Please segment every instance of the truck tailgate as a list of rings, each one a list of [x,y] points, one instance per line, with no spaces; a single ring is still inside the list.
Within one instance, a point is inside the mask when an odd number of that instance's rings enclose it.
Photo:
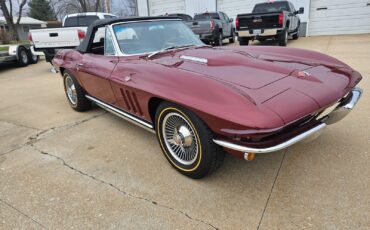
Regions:
[[[211,28],[210,20],[201,20],[197,21],[193,21],[193,24],[191,26],[192,31],[196,34],[212,34],[213,30]]]
[[[246,14],[238,15],[237,17],[239,21],[239,27],[236,29],[240,30],[261,29],[269,29],[280,28],[284,25],[279,24],[279,16],[280,12],[275,12],[277,13],[266,13],[250,14]]]
[[[80,44],[80,40],[78,34],[79,29],[86,32],[86,28],[82,27],[66,27],[62,28],[56,28],[44,29],[30,30],[30,32],[35,49],[46,48],[60,48],[75,47]]]

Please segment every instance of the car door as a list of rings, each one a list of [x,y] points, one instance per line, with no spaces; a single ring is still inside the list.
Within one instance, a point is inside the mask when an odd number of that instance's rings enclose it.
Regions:
[[[218,13],[220,14],[220,18],[222,23],[223,35],[225,37],[229,36],[230,34],[229,23],[223,12]]]
[[[147,107],[148,100],[150,99],[151,95],[140,89],[151,82],[146,77],[145,71],[146,69],[147,61],[142,59],[140,55],[134,55],[128,54],[126,55],[120,55],[117,65],[112,73],[110,77],[110,83],[116,99],[116,107],[121,110],[135,116],[137,118],[150,121],[150,116]],[[142,31],[139,26],[138,31],[137,31],[134,23],[123,26],[126,28],[116,33],[113,39],[117,41],[118,46],[113,45],[113,49],[116,49],[118,53],[125,52],[120,50],[119,43],[134,44],[138,42],[136,41],[148,40],[146,31]],[[115,31],[113,27],[111,31]],[[158,29],[162,29],[159,26]],[[137,48],[137,46],[132,46]]]
[[[294,5],[291,3],[289,3],[290,7],[290,11],[291,13],[289,14],[293,15],[291,17],[291,24],[290,31],[295,31],[297,29],[298,23],[298,17],[295,12],[296,12]]]
[[[87,52],[83,54],[83,58],[77,63],[76,62],[77,73],[83,87],[87,92],[87,94],[100,100],[110,104],[114,104],[116,102],[114,94],[111,87],[109,79],[113,70],[116,66],[118,61],[118,57],[111,53],[107,52],[106,41],[105,36],[106,30],[105,26],[96,31],[95,34],[94,39]],[[104,31],[99,31],[101,29]]]
[[[231,35],[232,27],[233,29],[233,24],[229,17],[224,13],[223,12],[226,22],[227,28],[227,32],[226,36],[227,36]]]

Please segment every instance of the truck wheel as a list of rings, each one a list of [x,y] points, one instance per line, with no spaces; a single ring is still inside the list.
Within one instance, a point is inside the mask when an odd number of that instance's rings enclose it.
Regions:
[[[247,46],[249,43],[249,38],[243,37],[239,37],[238,40],[239,40],[239,44],[242,46]]]
[[[279,46],[287,46],[288,38],[288,33],[287,29],[284,29],[279,36],[278,40]]]
[[[212,173],[220,166],[223,161],[225,153],[222,148],[213,142],[213,133],[199,117],[191,111],[181,106],[167,102],[163,102],[158,107],[155,120],[156,130],[157,137],[161,148],[166,158],[173,167],[181,173],[191,178],[196,179],[202,178]]]
[[[214,45],[217,46],[222,46],[223,44],[222,40],[223,42],[223,36],[221,31],[218,36],[215,40]]]
[[[31,51],[30,53],[30,64],[36,64],[39,60],[39,56],[37,55],[32,55]]]
[[[229,39],[229,43],[235,43],[235,38],[236,34],[235,36],[235,31],[236,30],[232,29],[231,36]]]
[[[22,67],[26,66],[30,63],[30,59],[28,53],[28,51],[23,47],[19,47],[18,50],[18,62],[17,60],[18,66]]]

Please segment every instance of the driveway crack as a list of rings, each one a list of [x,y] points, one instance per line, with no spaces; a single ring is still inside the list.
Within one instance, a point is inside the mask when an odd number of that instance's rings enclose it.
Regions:
[[[96,118],[104,115],[109,112],[105,111],[101,113],[87,118],[79,121],[74,122],[59,126],[49,128],[49,129],[42,130],[31,136],[27,139],[26,143],[25,143],[10,150],[6,152],[0,154],[0,156],[2,156],[10,153],[17,150],[35,143],[49,136],[51,136],[58,132],[70,129],[71,128],[75,127],[81,124]],[[17,125],[17,124],[5,121],[3,121],[10,124]],[[28,128],[32,128],[30,127],[24,126],[24,127]],[[18,125],[21,126],[23,125]]]
[[[0,122],[2,122],[12,125],[25,128],[30,129],[36,130],[40,130],[41,129],[29,126],[22,124],[17,123],[12,121],[0,120]]]
[[[35,143],[40,140],[44,138],[46,137],[44,136],[49,136],[61,131],[67,130],[71,128],[75,127],[81,124],[96,118],[104,115],[109,112],[104,111],[104,112],[94,115],[85,119],[59,126],[48,128],[50,129],[43,130],[28,138],[28,143],[30,144]]]
[[[0,198],[0,202],[4,203],[6,205],[10,208],[16,211],[27,218],[31,220],[38,225],[45,229],[49,229],[47,228],[42,224],[31,217],[18,209],[5,201]]]
[[[278,169],[272,185],[269,195],[265,204],[265,206],[262,213],[260,220],[257,227],[257,230],[259,230],[261,223],[264,217],[265,212],[269,203],[273,190],[280,172],[287,152],[287,150],[285,150],[283,154],[282,161],[281,159],[280,165]]]
[[[194,221],[207,225],[212,228],[215,229],[219,229],[219,228],[205,221],[191,216],[187,213],[183,211],[157,202],[148,198],[142,197],[122,190],[113,184],[102,179],[96,177],[80,170],[67,163],[64,159],[60,157],[41,150],[32,143],[31,142],[30,146],[37,151],[42,154],[47,156],[52,157],[58,160],[66,167],[81,175],[89,178],[100,183],[108,186],[115,190],[121,194],[128,197],[150,203],[150,204],[159,206],[159,207],[173,211],[178,213],[193,221]]]

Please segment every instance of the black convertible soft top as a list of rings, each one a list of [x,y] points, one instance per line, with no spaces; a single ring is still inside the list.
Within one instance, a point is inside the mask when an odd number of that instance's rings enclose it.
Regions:
[[[154,20],[163,19],[179,19],[178,17],[160,16],[157,16],[153,17],[139,17],[119,18],[114,18],[97,20],[92,23],[88,28],[85,37],[78,47],[75,49],[84,54],[89,49],[89,45],[91,41],[93,38],[92,37],[96,30],[101,27],[112,24],[121,22],[140,21]]]

